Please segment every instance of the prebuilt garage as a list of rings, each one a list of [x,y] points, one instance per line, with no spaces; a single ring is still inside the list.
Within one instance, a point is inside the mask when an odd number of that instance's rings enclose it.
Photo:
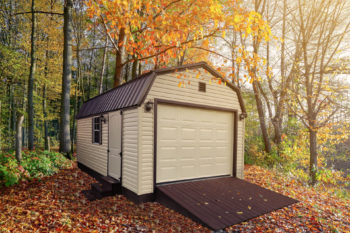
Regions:
[[[155,187],[160,184],[225,176],[243,178],[244,158],[244,121],[246,113],[242,98],[238,88],[228,82],[216,71],[205,63],[202,62],[179,67],[162,69],[148,72],[138,78],[91,99],[83,104],[77,116],[77,157],[79,167],[99,175],[111,178],[120,182],[122,191],[127,196],[135,200],[145,201],[154,199]]]

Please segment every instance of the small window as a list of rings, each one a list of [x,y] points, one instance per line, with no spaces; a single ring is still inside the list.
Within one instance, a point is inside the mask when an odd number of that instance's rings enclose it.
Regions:
[[[92,119],[92,143],[101,144],[102,144],[102,132],[101,117],[95,117],[93,118]]]
[[[202,92],[206,92],[206,83],[203,82],[199,82],[199,91]]]

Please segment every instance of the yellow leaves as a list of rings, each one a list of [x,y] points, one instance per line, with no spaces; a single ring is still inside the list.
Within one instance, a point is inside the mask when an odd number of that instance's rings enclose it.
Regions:
[[[225,29],[222,33],[222,37],[225,38],[226,34],[226,33]]]
[[[237,63],[241,63],[242,62],[242,58],[241,57],[237,57],[236,60]]]
[[[241,16],[237,14],[235,14],[234,19],[234,23],[237,24],[241,22]]]

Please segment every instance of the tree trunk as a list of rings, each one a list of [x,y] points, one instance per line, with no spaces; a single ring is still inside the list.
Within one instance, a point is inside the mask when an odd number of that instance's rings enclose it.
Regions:
[[[22,153],[21,155],[22,147],[22,126],[24,118],[24,115],[21,113],[16,114],[18,115],[16,126],[16,158],[19,164],[21,162],[22,158]]]
[[[78,87],[78,81],[77,84],[75,87],[75,95],[74,99],[73,116],[72,128],[71,141],[71,149],[73,153],[74,151],[75,136],[76,132],[76,121],[75,119],[77,111],[78,99],[77,91]]]
[[[276,114],[274,118],[273,120],[272,118],[272,123],[274,127],[274,141],[278,146],[282,141],[282,122],[279,117],[280,114]]]
[[[9,143],[10,143],[9,147],[15,150],[15,140],[16,122],[16,113],[15,98],[15,94],[14,85],[12,85],[8,88],[10,88],[10,109],[11,113],[8,115],[10,116],[9,123],[10,121],[9,130],[10,130],[9,132],[10,138],[11,138]]]
[[[142,66],[140,61],[139,63],[138,70],[138,74],[141,75],[142,73]]]
[[[104,52],[103,53],[103,59],[101,73],[100,77],[99,90],[99,94],[102,94],[103,92],[103,82],[105,70],[106,63],[107,49],[108,41],[108,37],[106,36]]]
[[[2,102],[0,99],[0,155],[2,151]]]
[[[45,83],[43,86],[43,91],[42,102],[44,121],[43,123],[44,127],[44,149],[48,151],[49,149],[48,132],[47,112],[47,104],[46,100],[47,96],[46,92],[47,86]]]
[[[258,85],[258,80],[256,80],[257,75],[256,74],[257,72],[255,66],[252,71],[253,75],[254,75],[252,84],[257,107],[260,125],[261,130],[265,147],[265,151],[268,153],[272,152],[271,151],[271,146],[267,129],[265,117],[265,113],[263,108],[263,104],[261,98]],[[260,43],[255,37],[254,39],[253,46],[254,54],[258,54],[259,47],[259,43]]]
[[[118,48],[118,49],[116,53],[116,63],[114,79],[114,87],[116,87],[120,85],[121,83],[121,77],[123,65],[122,62],[123,49],[124,45],[123,46],[125,35],[125,29],[123,28],[121,28],[119,33]]]
[[[138,64],[138,60],[136,56],[134,56],[134,60],[132,66],[132,80],[136,78],[137,76]]]
[[[30,72],[28,82],[28,104],[27,108],[28,116],[28,149],[33,151],[34,147],[34,109],[33,96],[35,69],[36,64],[35,59],[35,32],[36,20],[34,10],[35,12],[35,0],[32,0],[31,9],[32,22],[31,25],[31,43],[30,64]]]
[[[317,132],[311,128],[309,129],[310,145],[310,163],[309,170],[311,179],[311,183],[312,185],[316,184],[317,180],[316,181],[316,176],[318,168],[317,161]]]
[[[281,61],[280,65],[281,75],[281,92],[279,100],[279,103],[276,103],[276,111],[275,116],[273,120],[274,132],[275,132],[274,139],[275,143],[279,146],[282,141],[282,135],[283,111],[285,103],[285,93],[284,93],[288,87],[286,82],[285,61],[285,44],[286,24],[287,4],[286,0],[283,0],[283,6],[282,27],[282,34],[281,55]]]
[[[104,81],[105,83],[104,88],[104,92],[108,90],[109,89],[108,86],[109,68],[109,64],[108,60],[109,62],[108,52],[106,55],[106,69]]]
[[[64,35],[64,40],[63,63],[62,88],[61,105],[60,133],[60,146],[59,150],[63,153],[70,158],[71,147],[70,128],[70,93],[71,83],[72,51],[72,0],[66,0],[64,7],[64,29],[63,27]]]
[[[257,107],[259,118],[260,126],[262,134],[266,152],[269,153],[271,152],[271,146],[268,134],[267,129],[265,118],[265,114],[263,109],[263,105],[261,100],[256,80],[254,80],[252,84]]]

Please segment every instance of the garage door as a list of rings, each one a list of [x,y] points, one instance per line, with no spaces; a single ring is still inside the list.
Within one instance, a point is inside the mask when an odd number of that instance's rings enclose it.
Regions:
[[[157,183],[199,178],[232,174],[233,154],[233,112],[228,112],[218,111],[174,105],[159,104],[157,112],[157,166],[156,181]]]

